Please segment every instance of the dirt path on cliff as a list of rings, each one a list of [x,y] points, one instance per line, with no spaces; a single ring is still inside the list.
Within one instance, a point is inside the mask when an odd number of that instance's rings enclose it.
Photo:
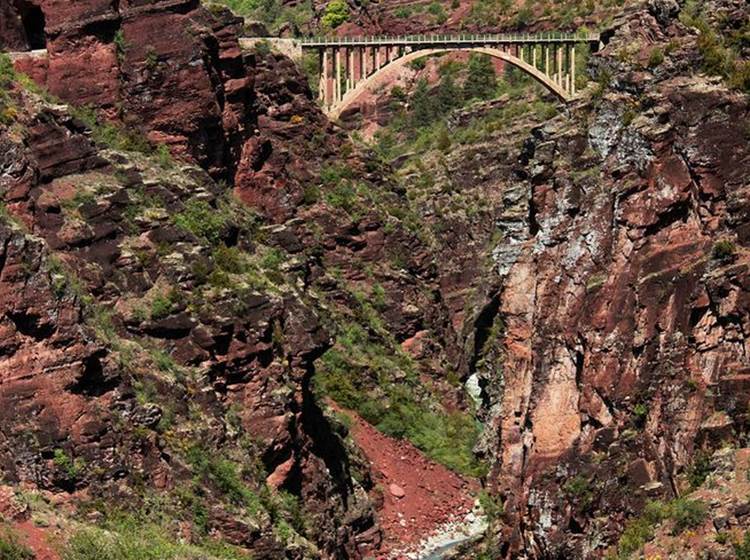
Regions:
[[[426,457],[423,453],[407,441],[387,437],[352,411],[344,410],[332,403],[334,409],[344,413],[352,419],[350,434],[353,440],[360,448],[369,462],[377,493],[382,493],[382,502],[377,513],[379,522],[383,532],[383,545],[378,559],[406,558],[405,554],[415,549],[419,543],[449,523],[461,520],[472,511],[479,485],[476,480],[463,477]],[[378,495],[373,495],[373,500],[379,504]]]

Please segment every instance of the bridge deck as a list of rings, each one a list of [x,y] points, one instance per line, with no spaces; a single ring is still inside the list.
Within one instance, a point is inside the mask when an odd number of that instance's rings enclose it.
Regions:
[[[598,43],[600,39],[599,33],[565,33],[552,32],[548,33],[472,34],[440,34],[389,36],[335,37],[309,37],[297,39],[303,48],[343,47],[402,46],[453,45],[504,45],[526,43],[536,44],[545,43]]]

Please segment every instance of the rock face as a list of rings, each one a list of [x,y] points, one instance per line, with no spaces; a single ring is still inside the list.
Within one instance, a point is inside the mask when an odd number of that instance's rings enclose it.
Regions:
[[[469,286],[481,294],[464,323],[466,374],[478,378],[486,424],[481,451],[491,457],[493,468],[488,481],[504,499],[503,554],[510,558],[597,558],[603,556],[631,514],[639,513],[648,499],[668,500],[688,490],[687,474],[696,458],[717,448],[722,438],[744,447],[747,361],[746,257],[744,251],[750,169],[744,127],[750,112],[746,95],[729,91],[718,78],[686,77],[688,67],[700,64],[693,37],[676,19],[671,3],[651,3],[651,9],[619,18],[607,47],[595,57],[595,68],[613,79],[603,96],[574,107],[571,119],[559,117],[536,129],[507,155],[501,143],[464,148],[449,157],[472,164],[449,177],[470,189],[486,192],[486,181],[493,186],[496,199],[490,199],[490,219],[499,226],[501,242],[488,242],[494,275],[475,278],[471,259],[487,254],[474,226],[447,221],[446,245],[468,227],[478,242],[444,254],[439,271],[452,293],[464,294]],[[647,69],[649,52],[673,40],[674,51],[661,65]]]
[[[174,153],[189,156],[216,177],[231,178],[245,139],[252,135],[254,128],[252,73],[252,60],[243,58],[236,36],[243,22],[226,11],[208,13],[197,0],[133,2],[86,1],[73,3],[40,0],[36,2],[19,0],[3,5],[8,17],[3,19],[6,29],[0,32],[0,48],[23,50],[37,46],[27,36],[37,32],[32,27],[41,23],[49,56],[33,74],[51,93],[68,102],[94,107],[143,131],[151,140],[167,144]]]
[[[10,210],[24,224],[11,227],[8,216],[2,218],[0,262],[1,326],[0,400],[3,404],[0,455],[4,480],[74,497],[87,491],[137,506],[140,500],[132,486],[137,479],[157,490],[172,490],[184,482],[187,465],[202,465],[194,450],[237,465],[255,465],[270,486],[299,495],[311,522],[309,536],[319,547],[286,546],[273,531],[274,516],[248,520],[233,511],[209,481],[204,496],[211,506],[205,522],[214,534],[253,551],[257,558],[306,557],[324,554],[358,558],[356,535],[362,531],[377,532],[365,491],[352,480],[344,448],[320,410],[310,388],[314,360],[330,345],[329,337],[303,293],[260,289],[269,281],[254,275],[254,289],[241,274],[256,248],[241,224],[219,211],[225,192],[199,168],[168,162],[166,168],[143,155],[104,151],[88,139],[84,126],[61,108],[42,104],[22,108],[19,124],[26,129],[26,139],[3,133],[0,189]],[[169,215],[194,216],[196,221],[180,226]],[[212,231],[203,230],[213,213],[223,216]],[[248,488],[267,482],[255,474],[247,479]],[[203,371],[201,378],[191,378],[191,371]],[[274,282],[284,283],[277,271]]]

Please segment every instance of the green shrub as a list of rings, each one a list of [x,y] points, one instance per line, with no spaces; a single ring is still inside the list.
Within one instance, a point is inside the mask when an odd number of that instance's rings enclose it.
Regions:
[[[155,154],[155,147],[138,131],[127,129],[121,125],[109,122],[100,122],[97,114],[92,108],[70,106],[69,110],[71,114],[82,122],[91,130],[93,140],[98,144],[116,150],[135,152],[151,155]]]
[[[345,0],[331,0],[326,6],[321,22],[324,27],[328,29],[334,29],[348,20],[349,16],[349,7]]]
[[[750,560],[750,531],[746,531],[742,540],[733,542],[733,546],[736,558],[736,560]]]
[[[657,47],[652,50],[649,57],[648,64],[649,68],[654,68],[659,66],[663,63],[665,58],[664,53],[661,49]]]
[[[304,0],[300,2],[295,2],[293,6],[286,6],[282,0],[211,0],[229,8],[238,15],[245,16],[249,19],[263,22],[272,34],[284,25],[289,24],[294,28],[298,28],[310,22],[313,17],[312,3],[308,0]]]
[[[502,499],[499,495],[492,495],[485,490],[479,492],[478,499],[481,507],[487,518],[493,521],[498,519],[504,514],[504,507]]]
[[[527,26],[532,20],[534,15],[532,9],[527,2],[518,12],[515,19],[515,27],[523,28]]]
[[[276,248],[270,248],[265,251],[260,260],[260,265],[264,270],[278,272],[281,266],[287,259],[287,255],[282,251]]]
[[[633,409],[633,414],[635,423],[638,427],[642,427],[645,422],[649,412],[648,406],[644,403],[637,403]]]
[[[232,274],[243,274],[246,270],[246,264],[243,252],[236,247],[228,247],[224,244],[220,243],[213,252],[212,256],[215,266],[222,271]]]
[[[357,192],[354,186],[348,181],[343,181],[326,191],[323,198],[330,206],[341,209],[350,214],[356,207],[358,200]]]
[[[581,509],[587,508],[592,502],[594,495],[592,487],[588,478],[579,474],[566,482],[563,486],[563,490],[574,503],[575,506]]]
[[[394,13],[395,17],[401,19],[408,19],[413,13],[411,8],[404,6],[399,6]]]
[[[8,528],[4,528],[0,527],[0,559],[5,560],[33,560],[35,557],[34,553],[28,548],[19,542],[17,535]]]
[[[697,500],[692,500],[684,498],[680,498],[667,503],[653,501],[647,503],[641,516],[628,522],[617,543],[617,558],[625,560],[642,548],[645,543],[651,540],[654,536],[657,525],[668,520],[673,520],[672,535],[678,535],[688,529],[697,527],[704,521],[707,515],[707,509],[705,504]]]
[[[246,507],[251,514],[257,514],[262,507],[259,496],[248,487],[239,475],[239,467],[236,463],[216,456],[213,452],[195,444],[187,452],[187,459],[198,475],[209,481],[223,494],[231,501],[237,505]]]
[[[119,29],[114,36],[114,43],[118,60],[123,61],[128,45],[124,37],[123,29]]]
[[[736,246],[732,241],[728,240],[720,240],[714,244],[712,251],[712,258],[719,260],[724,260],[732,258],[736,253]]]
[[[62,449],[58,448],[53,451],[53,464],[62,471],[70,478],[77,478],[82,472],[85,467],[85,463],[83,459],[79,458],[75,460]]]
[[[710,454],[700,450],[695,457],[687,472],[688,480],[692,488],[697,488],[703,484],[711,472]]]
[[[674,521],[673,534],[676,535],[680,534],[686,530],[695,528],[701,525],[705,520],[707,516],[707,508],[705,504],[698,500],[693,500],[682,498],[672,502],[669,516]]]
[[[197,199],[192,199],[185,204],[184,210],[173,217],[174,224],[198,237],[202,238],[211,243],[215,244],[219,242],[227,224],[227,217],[219,210],[211,206],[208,202]]]
[[[150,316],[152,320],[159,320],[171,315],[177,304],[181,296],[180,292],[176,290],[172,290],[165,294],[160,294],[153,298],[151,303]]]
[[[0,53],[0,124],[5,125],[11,124],[15,120],[16,110],[10,98],[9,91],[17,77],[11,59],[4,53]]]
[[[365,327],[356,323],[346,323],[338,334],[336,346],[324,354],[316,364],[315,382],[318,393],[328,396],[342,406],[355,410],[367,421],[389,436],[407,439],[433,459],[458,472],[475,475],[484,472],[484,466],[475,459],[472,451],[478,437],[479,427],[470,414],[432,409],[429,403],[418,397],[418,377],[410,360],[389,344],[372,339]],[[378,324],[377,314],[367,302],[368,318],[362,321],[371,323],[370,329],[377,331],[384,328]],[[376,379],[378,388],[385,395],[377,396],[370,393],[367,380]],[[406,379],[393,383],[394,376],[400,370]]]
[[[437,24],[444,24],[447,20],[447,15],[443,6],[440,2],[435,1],[430,4],[428,8],[428,12],[433,16]]]

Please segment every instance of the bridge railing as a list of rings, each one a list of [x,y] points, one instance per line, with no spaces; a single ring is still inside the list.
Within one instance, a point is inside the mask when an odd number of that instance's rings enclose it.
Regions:
[[[300,38],[299,41],[302,46],[314,47],[327,46],[368,46],[442,44],[483,44],[536,43],[551,42],[555,43],[566,42],[599,42],[599,33],[580,33],[546,32],[544,33],[515,33],[493,34],[432,34],[385,36],[365,36],[345,37],[325,36]]]

